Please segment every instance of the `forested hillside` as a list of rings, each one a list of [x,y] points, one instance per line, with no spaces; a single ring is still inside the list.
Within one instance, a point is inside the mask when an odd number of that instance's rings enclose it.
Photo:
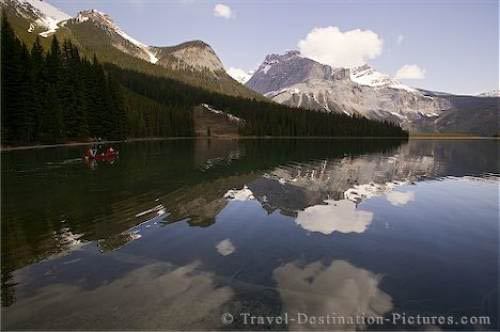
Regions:
[[[408,134],[398,126],[388,122],[375,121],[356,116],[352,117],[347,115],[337,113],[313,112],[298,108],[293,108],[270,102],[218,94],[188,85],[168,78],[154,77],[131,70],[127,70],[111,64],[105,64],[106,70],[124,86],[130,90],[173,108],[181,106],[187,111],[191,111],[194,106],[206,103],[246,121],[240,128],[240,135],[261,136],[344,136],[348,137],[359,136],[405,136]]]
[[[108,139],[123,139],[129,137],[168,136],[192,136],[191,114],[175,108],[168,108],[129,91],[125,91],[113,77],[106,72],[96,57],[91,61],[79,55],[79,49],[66,39],[61,45],[56,36],[51,39],[51,47],[46,53],[37,38],[31,49],[17,38],[8,21],[3,16],[1,40],[2,54],[2,142],[11,144],[48,143],[83,140],[93,137],[100,137]]]
[[[7,21],[3,19],[2,26],[2,130],[2,142],[56,142],[68,139],[77,139],[89,137],[90,133],[117,138],[125,137],[125,120],[123,100],[117,84],[113,84],[105,75],[103,68],[95,58],[93,63],[81,58],[76,47],[66,40],[61,48],[57,38],[53,38],[50,51],[45,53],[37,39],[31,50],[17,38]]]

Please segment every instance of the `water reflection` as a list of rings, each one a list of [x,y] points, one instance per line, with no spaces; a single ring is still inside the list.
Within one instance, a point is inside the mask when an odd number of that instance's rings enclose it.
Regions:
[[[496,323],[498,275],[498,146],[496,141],[412,141],[408,142],[330,141],[228,141],[189,141],[125,144],[120,147],[121,157],[114,165],[101,165],[92,172],[73,160],[80,151],[73,148],[2,154],[2,301],[8,329],[220,329],[220,312],[251,312],[268,316],[301,309],[312,315],[332,312],[352,314],[362,310],[371,316],[399,311],[445,314],[459,305],[461,313],[489,314]],[[237,319],[229,329],[314,329],[318,326],[245,326]],[[333,328],[353,329],[367,326],[339,324]]]
[[[220,254],[223,256],[227,256],[233,253],[236,249],[232,243],[230,239],[225,239],[217,244],[216,247],[217,250],[219,254]]]
[[[319,232],[327,235],[336,231],[343,233],[360,233],[364,232],[373,219],[373,213],[368,211],[358,210],[353,202],[346,200],[334,201],[336,200],[327,200],[325,205],[317,205],[306,208],[302,211],[298,211],[295,221],[299,225],[306,230],[313,232]]]
[[[132,241],[139,239],[141,235],[135,232],[127,232],[125,233],[121,233],[105,239],[98,240],[97,245],[102,253],[103,252],[115,250],[119,249]]]
[[[336,260],[325,266],[319,261],[311,263],[303,267],[294,263],[289,263],[276,269],[273,274],[278,283],[278,290],[284,305],[283,311],[297,318],[297,313],[307,313],[307,316],[317,317],[331,315],[340,319],[332,319],[328,325],[316,323],[304,324],[295,321],[289,326],[291,330],[309,330],[313,329],[344,330],[355,330],[366,327],[359,323],[358,317],[373,317],[382,316],[393,308],[392,297],[378,288],[382,277],[364,269],[358,268],[343,260]],[[342,317],[345,321],[341,321]]]
[[[195,262],[179,267],[167,262],[155,262],[136,269],[121,278],[105,283],[91,290],[86,289],[78,284],[69,284],[57,283],[40,289],[30,298],[17,301],[8,314],[9,329],[23,328],[33,330],[43,328],[69,330],[77,328],[81,330],[93,330],[97,325],[104,330],[122,329],[126,326],[128,330],[187,329],[200,329],[210,327],[214,328],[220,324],[215,317],[220,317],[219,307],[231,299],[234,294],[229,287],[218,287],[212,273],[199,272],[200,262]],[[214,318],[207,322],[208,317]]]
[[[395,192],[390,192],[385,195],[387,199],[392,205],[396,206],[400,206],[408,204],[410,202],[415,200],[415,193],[413,192],[405,192],[393,191]]]

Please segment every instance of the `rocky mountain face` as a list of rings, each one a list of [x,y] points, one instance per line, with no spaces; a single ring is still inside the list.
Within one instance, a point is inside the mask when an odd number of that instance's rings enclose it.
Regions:
[[[213,73],[224,72],[224,67],[221,61],[211,46],[202,41],[196,40],[198,41],[189,41],[175,46],[167,47],[153,47],[153,48],[160,59],[158,64],[166,66],[172,65],[170,61],[169,56],[173,57],[181,62],[174,65],[181,69],[207,70]]]
[[[150,47],[138,41],[127,34],[117,26],[115,25],[110,16],[95,9],[85,11],[81,11],[75,18],[71,19],[71,23],[76,24],[84,24],[82,23],[92,24],[106,33],[114,47],[128,54],[139,58],[154,64],[160,60],[156,56],[156,52]]]
[[[78,24],[88,22],[94,25],[105,32],[109,37],[113,46],[123,52],[160,66],[175,70],[184,70],[205,71],[215,75],[219,74],[224,71],[224,66],[211,46],[201,41],[189,41],[175,46],[163,47],[149,46],[142,43],[130,36],[113,23],[112,19],[108,15],[93,9],[94,10],[83,11],[78,14],[76,18],[72,19],[72,23]]]
[[[279,103],[318,111],[339,112],[351,115],[359,115],[372,119],[387,120],[398,124],[411,131],[447,131],[460,127],[463,114],[458,115],[457,111],[464,112],[464,102],[467,109],[475,112],[473,116],[482,119],[472,128],[460,128],[468,132],[485,135],[493,135],[497,130],[488,124],[497,112],[497,102],[491,98],[480,99],[473,96],[456,96],[411,88],[392,78],[375,70],[367,65],[355,68],[334,68],[301,56],[298,51],[290,51],[282,55],[272,54],[267,56],[262,64],[245,85]]]

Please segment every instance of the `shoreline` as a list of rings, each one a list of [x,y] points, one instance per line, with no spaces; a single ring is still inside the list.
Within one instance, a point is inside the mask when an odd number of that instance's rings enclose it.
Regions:
[[[139,138],[120,140],[111,140],[98,142],[101,144],[134,143],[136,142],[153,141],[186,140],[205,140],[209,139],[220,140],[237,140],[260,139],[268,140],[277,139],[289,139],[312,140],[324,139],[329,140],[357,140],[376,139],[419,140],[500,140],[500,137],[466,136],[419,136],[421,135],[413,136],[406,137],[354,137],[350,136],[346,137],[336,136],[332,137],[312,136],[243,136],[239,137],[229,136],[217,136],[209,137],[205,136],[191,137],[161,137]],[[96,142],[69,142],[67,143],[47,144],[15,146],[4,146],[0,147],[0,152],[4,152],[26,150],[32,150],[63,147],[73,147],[91,145]]]

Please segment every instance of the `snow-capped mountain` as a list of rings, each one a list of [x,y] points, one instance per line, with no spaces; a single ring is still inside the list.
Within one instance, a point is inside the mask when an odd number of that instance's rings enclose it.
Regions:
[[[27,32],[33,31],[36,26],[45,31],[39,33],[41,37],[46,37],[57,30],[66,21],[72,18],[71,16],[63,12],[46,2],[41,0],[0,0],[0,4],[9,5],[16,10],[17,14],[31,21],[31,25],[26,27]]]
[[[406,86],[384,74],[379,73],[367,65],[352,69],[331,67],[301,56],[298,51],[290,51],[282,55],[273,54],[268,56],[246,85],[252,89],[261,93],[277,102],[303,108],[333,112],[342,112],[350,115],[359,114],[374,119],[386,119],[396,122],[409,129],[413,128],[412,124],[422,118],[429,118],[436,117],[443,111],[451,108],[450,102],[425,95],[418,90]]]
[[[498,111],[497,104],[477,100],[488,99],[469,96],[457,96],[412,88],[366,65],[355,68],[335,68],[301,56],[298,51],[289,51],[282,55],[274,54],[268,55],[248,82],[246,86],[266,96],[274,101],[291,106],[319,111],[336,112],[352,115],[357,114],[372,119],[387,120],[398,124],[411,131],[445,131],[449,128],[462,128],[463,115],[453,111],[474,108],[479,105],[481,111],[486,110],[487,112],[474,117],[479,120],[473,130],[481,133],[483,126],[480,122],[492,119]],[[496,131],[488,125],[488,133]]]
[[[500,97],[500,90],[493,90],[478,94],[477,96],[482,97]]]

